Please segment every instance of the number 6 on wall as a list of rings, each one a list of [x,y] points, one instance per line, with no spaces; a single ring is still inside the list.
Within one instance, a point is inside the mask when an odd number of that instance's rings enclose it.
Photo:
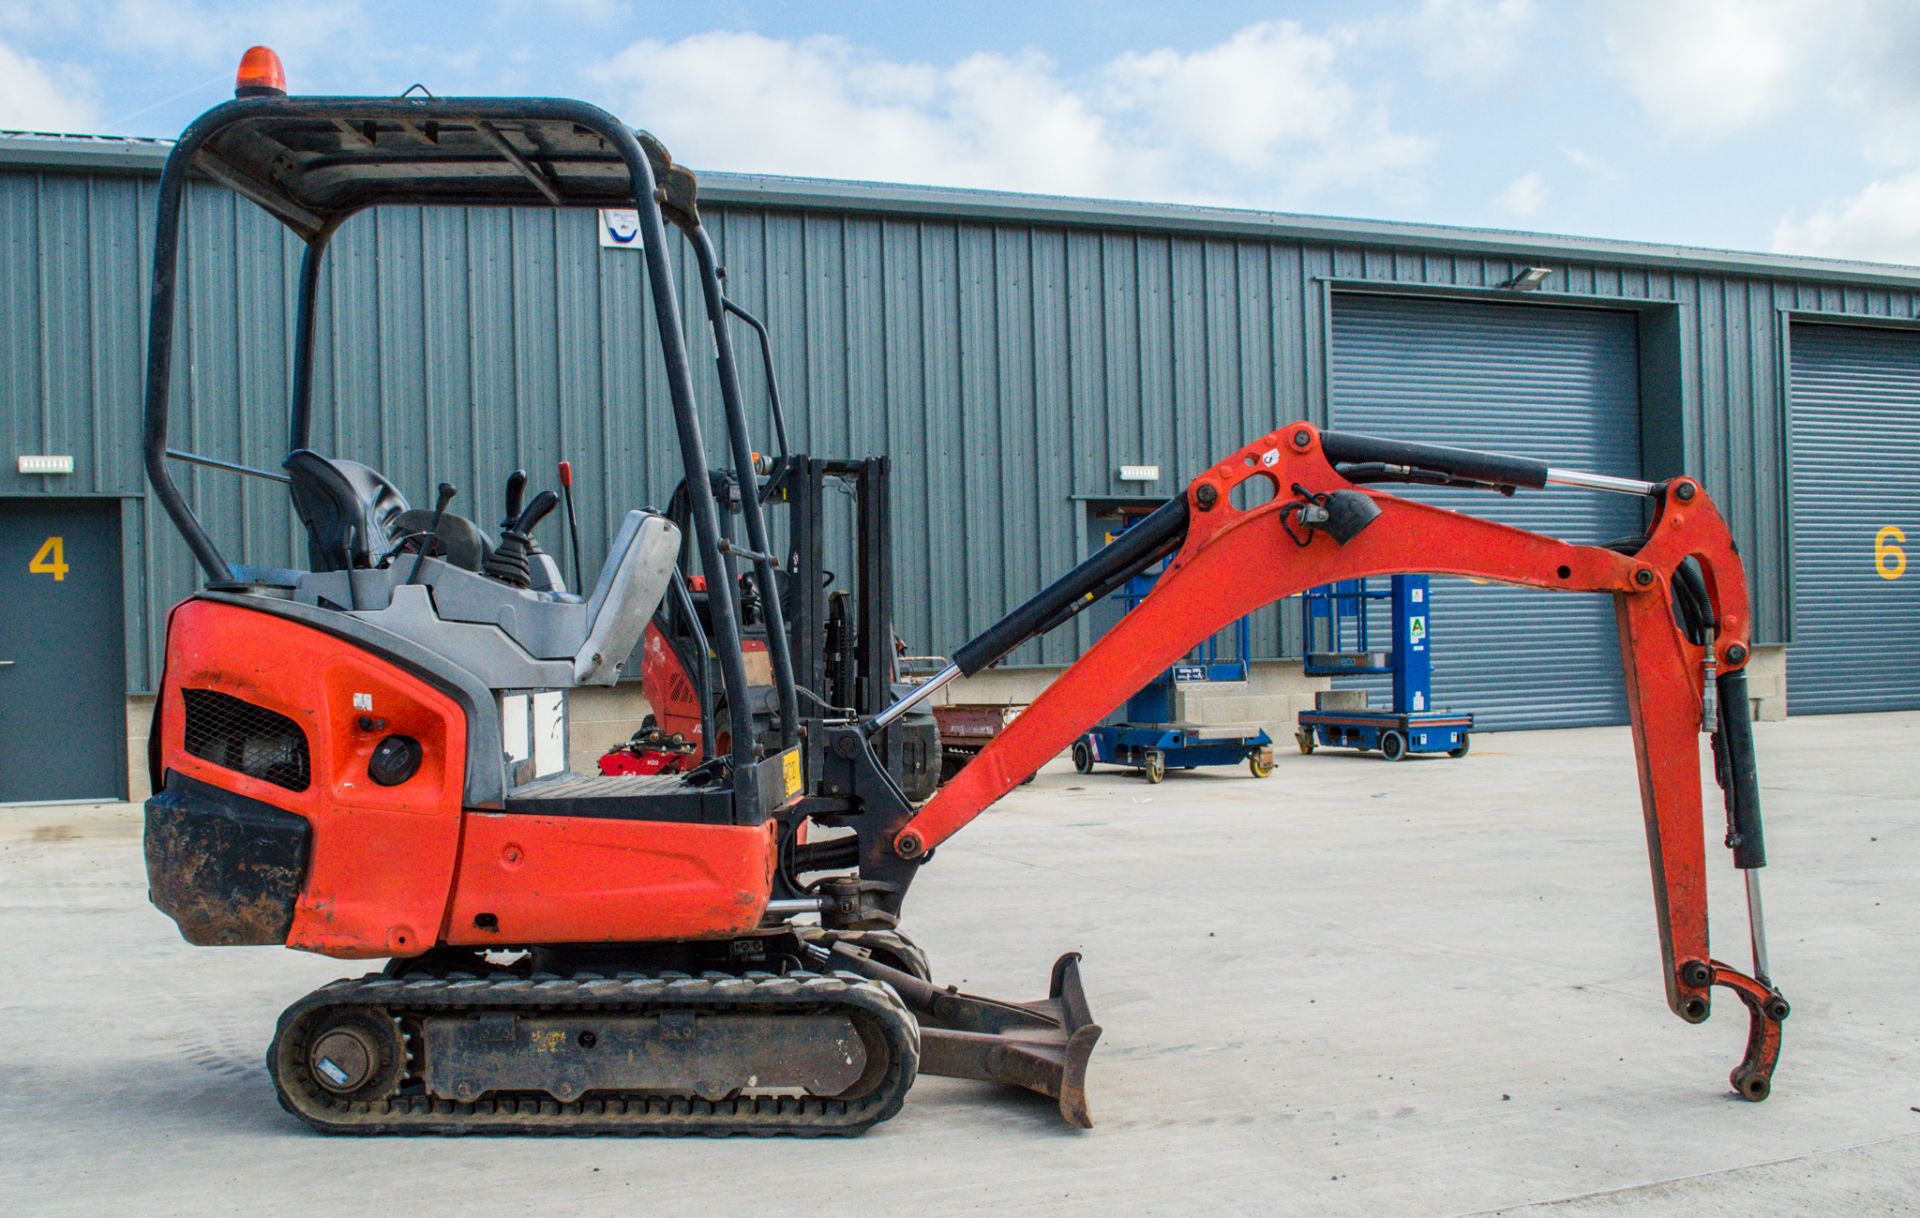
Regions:
[[[70,568],[64,560],[64,549],[63,538],[59,536],[52,536],[47,538],[29,562],[28,569],[30,573],[51,574],[57,582],[62,581]]]
[[[1899,580],[1907,568],[1907,559],[1904,550],[1893,542],[1906,542],[1905,533],[1897,526],[1889,525],[1881,528],[1876,534],[1874,556],[1877,573],[1885,580]]]

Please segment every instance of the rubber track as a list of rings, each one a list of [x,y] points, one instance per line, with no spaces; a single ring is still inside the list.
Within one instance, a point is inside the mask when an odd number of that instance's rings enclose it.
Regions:
[[[282,1014],[266,1060],[284,1109],[325,1133],[363,1135],[547,1134],[552,1135],[855,1135],[896,1114],[918,1070],[919,1025],[888,987],[853,974],[797,971],[783,975],[726,973],[553,977],[434,977],[401,980],[377,974],[334,982],[302,998]],[[892,1057],[886,1074],[872,1092],[854,1099],[810,1097],[746,1097],[713,1101],[691,1095],[592,1093],[572,1102],[524,1095],[463,1101],[409,1093],[373,1100],[349,1100],[329,1094],[312,1080],[306,1061],[307,1031],[325,1016],[348,1008],[413,1022],[456,1013],[541,1015],[574,1012],[639,1014],[685,1009],[710,1015],[731,1011],[764,1012],[771,1007],[800,1010],[841,1009],[879,1036]]]

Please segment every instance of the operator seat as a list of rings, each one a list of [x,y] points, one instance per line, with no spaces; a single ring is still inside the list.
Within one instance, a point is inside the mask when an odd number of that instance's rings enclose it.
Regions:
[[[358,462],[325,458],[307,448],[293,451],[282,464],[289,474],[293,504],[309,535],[309,569],[316,573],[369,568],[388,551],[392,538],[394,521],[410,507],[398,488],[379,472]]]

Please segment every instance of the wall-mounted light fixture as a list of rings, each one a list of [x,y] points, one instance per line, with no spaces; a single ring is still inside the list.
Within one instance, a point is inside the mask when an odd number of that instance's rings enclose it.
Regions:
[[[1119,480],[1125,482],[1157,482],[1160,478],[1160,467],[1156,465],[1122,465],[1117,472]]]
[[[1526,267],[1509,280],[1499,285],[1501,288],[1517,291],[1536,291],[1553,272],[1550,268],[1538,267]]]
[[[66,454],[20,454],[17,459],[17,471],[23,475],[70,475],[74,472],[75,464],[73,456]]]

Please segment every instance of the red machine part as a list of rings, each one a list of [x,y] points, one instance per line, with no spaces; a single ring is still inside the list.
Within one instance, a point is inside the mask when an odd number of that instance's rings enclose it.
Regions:
[[[742,827],[732,826],[469,813],[445,942],[459,947],[501,944],[732,938],[757,927],[771,890],[776,856],[774,822]]]
[[[175,771],[301,816],[312,826],[311,854],[286,945],[338,957],[361,958],[419,954],[435,945],[444,922],[461,830],[461,795],[466,745],[465,717],[453,701],[424,682],[348,643],[306,626],[234,605],[189,599],[170,618],[160,720],[162,772]],[[185,747],[185,689],[212,689],[285,716],[300,725],[308,742],[312,780],[298,793],[194,756]],[[418,739],[424,755],[418,774],[400,786],[382,787],[367,778],[367,763],[376,744],[391,732]]]
[[[643,637],[641,676],[642,691],[661,733],[678,736],[693,745],[691,753],[654,756],[654,750],[614,749],[601,759],[602,773],[638,773],[677,772],[697,766],[705,755],[699,692],[680,655],[655,622],[649,621]],[[742,639],[742,650],[751,682],[760,686],[773,683],[767,642],[759,637]],[[731,750],[731,734],[722,716],[716,714],[716,750],[723,756]],[[704,590],[704,577],[696,576],[690,581],[695,591]],[[655,765],[653,769],[624,768],[644,763]],[[631,762],[615,758],[615,752],[636,759]]]
[[[1710,958],[1700,755],[1705,650],[1687,640],[1676,621],[1670,583],[1677,567],[1691,556],[1703,573],[1718,622],[1715,660],[1721,673],[1742,668],[1749,655],[1750,614],[1742,565],[1725,522],[1696,481],[1682,478],[1664,484],[1646,544],[1632,557],[1601,547],[1576,545],[1355,486],[1337,473],[1322,452],[1316,428],[1295,423],[1261,438],[1201,475],[1187,488],[1191,520],[1185,543],[1151,591],[908,821],[893,838],[897,852],[911,859],[932,850],[1067,746],[1107,711],[1205,637],[1258,607],[1332,581],[1403,572],[1450,574],[1551,590],[1612,593],[1616,602],[1669,1006],[1690,1023],[1708,1018],[1710,986],[1727,985],[1748,1005],[1753,1023],[1747,1058],[1733,1074],[1734,1087],[1749,1098],[1764,1097],[1777,1053],[1785,1003],[1772,987]],[[1283,512],[1301,497],[1295,487],[1316,493],[1348,489],[1368,494],[1381,514],[1343,547],[1316,530],[1303,546],[1287,528]],[[1271,483],[1271,500],[1245,511],[1232,505],[1232,490],[1253,478]]]
[[[467,725],[458,704],[426,683],[345,640],[274,615],[218,602],[188,600],[171,616],[160,715],[160,766],[303,817],[311,827],[311,851],[287,946],[341,958],[412,957],[440,944],[620,942],[644,939],[731,938],[757,926],[771,891],[777,852],[773,823],[752,827],[514,814],[462,807]],[[212,689],[288,717],[302,728],[310,745],[311,781],[298,793],[196,757],[185,749],[185,689]],[[393,732],[412,736],[423,746],[420,770],[400,786],[382,787],[366,777],[373,746]]]
[[[669,734],[677,734],[695,746],[687,761],[688,766],[697,765],[702,755],[702,718],[697,688],[677,653],[655,622],[649,622],[643,636],[641,676],[642,690],[660,730]]]
[[[647,775],[682,772],[688,767],[688,754],[628,744],[611,749],[599,758],[598,767],[604,776],[630,775]]]

